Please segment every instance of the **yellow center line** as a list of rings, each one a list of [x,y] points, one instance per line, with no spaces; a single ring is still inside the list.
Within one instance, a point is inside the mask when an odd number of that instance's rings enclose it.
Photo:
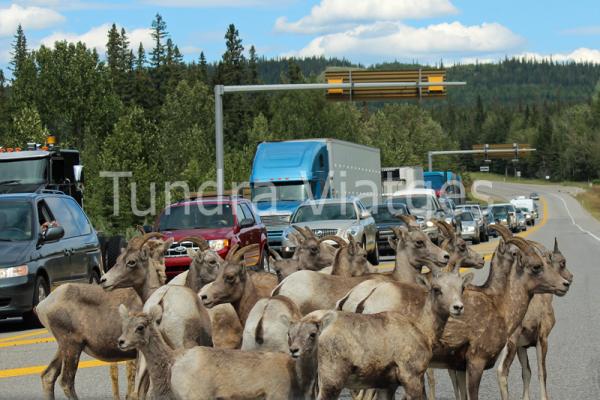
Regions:
[[[5,342],[12,341],[20,339],[27,337],[35,336],[45,334],[47,334],[49,330],[43,329],[39,330],[38,330],[14,336],[12,336],[0,338],[0,343]]]
[[[0,378],[9,378],[22,376],[33,375],[38,375],[43,372],[47,367],[43,365],[38,366],[33,366],[20,368],[0,370]],[[96,360],[91,360],[87,361],[80,361],[78,368],[80,369],[84,368],[88,368],[111,365],[110,364],[102,361]]]
[[[37,344],[48,343],[55,342],[55,338],[51,337],[47,337],[43,338],[29,339],[21,340],[17,340],[9,342],[4,342],[0,343],[0,348],[19,346]]]

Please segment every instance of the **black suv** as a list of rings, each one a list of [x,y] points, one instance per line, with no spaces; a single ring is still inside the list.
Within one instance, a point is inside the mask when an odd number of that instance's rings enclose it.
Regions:
[[[49,294],[52,288],[67,282],[98,282],[102,268],[100,247],[97,235],[84,212],[72,197],[65,195],[61,192],[43,190],[36,193],[0,195],[0,319],[10,317],[23,316],[26,322],[36,323],[32,310],[35,305]]]

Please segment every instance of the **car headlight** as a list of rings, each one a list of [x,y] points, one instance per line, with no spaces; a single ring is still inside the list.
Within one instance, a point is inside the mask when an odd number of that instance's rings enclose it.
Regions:
[[[360,227],[358,226],[352,226],[346,230],[346,236],[349,234],[353,236],[353,237],[357,236],[360,231]]]
[[[427,227],[433,227],[434,225],[435,224],[431,221],[427,221],[426,224]]]
[[[212,251],[219,251],[229,246],[229,241],[226,239],[218,239],[214,240],[209,240],[209,245]]]
[[[452,218],[450,217],[446,217],[445,220],[446,223],[448,224],[452,224]]]
[[[466,226],[466,230],[470,232],[475,230],[475,227],[473,226]]]
[[[26,265],[21,265],[19,266],[13,267],[0,269],[0,279],[11,278],[25,276],[28,274],[28,266]]]

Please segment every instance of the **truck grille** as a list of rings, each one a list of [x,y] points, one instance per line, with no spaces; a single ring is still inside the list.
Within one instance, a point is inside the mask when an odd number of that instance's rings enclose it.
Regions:
[[[261,220],[264,224],[264,225],[268,227],[271,226],[275,226],[288,225],[290,216],[288,215],[264,215],[266,216],[261,216]]]
[[[312,229],[312,231],[315,235],[316,237],[320,238],[326,236],[333,235],[337,235],[338,231],[338,229],[321,229],[315,228],[317,229]]]
[[[184,242],[174,242],[170,247],[165,253],[165,257],[169,258],[170,257],[182,257],[187,256],[187,249],[199,250],[198,246],[191,242],[186,241]]]

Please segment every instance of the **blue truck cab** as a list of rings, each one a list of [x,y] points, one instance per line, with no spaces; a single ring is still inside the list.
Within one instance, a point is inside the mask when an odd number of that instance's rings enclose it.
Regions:
[[[367,206],[377,202],[381,191],[381,170],[379,149],[354,143],[333,139],[310,139],[260,143],[257,147],[250,179],[252,199],[263,222],[267,227],[269,248],[280,251],[283,231],[289,224],[290,217],[301,203],[310,199],[337,198],[352,196],[360,197]]]
[[[462,188],[461,176],[451,171],[429,171],[424,173],[425,188],[433,189],[438,197],[445,196],[453,199],[456,203],[461,204],[464,200],[464,194]]]
[[[329,170],[327,148],[326,143],[321,141],[289,141],[287,142],[263,142],[258,145],[253,165],[250,181],[252,197],[263,223],[267,226],[269,245],[272,249],[279,250],[281,243],[283,230],[289,223],[290,216],[303,201],[313,198],[326,198],[330,196],[330,190],[325,190]]]

